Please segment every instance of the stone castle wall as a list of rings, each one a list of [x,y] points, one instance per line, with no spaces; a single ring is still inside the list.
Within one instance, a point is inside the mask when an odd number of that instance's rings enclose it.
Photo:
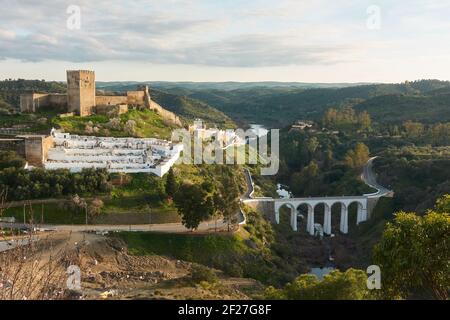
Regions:
[[[120,105],[117,110],[120,114],[127,111],[129,106],[143,106],[155,111],[167,122],[178,126],[182,126],[181,119],[174,113],[164,108],[157,103],[151,100],[150,94],[147,86],[141,86],[135,91],[128,91],[124,96],[96,96],[95,75],[95,71],[79,70],[67,70],[67,95],[61,94],[36,94],[38,93],[22,94],[20,97],[20,110],[23,112],[34,112],[41,107],[45,106],[58,108],[67,113],[72,113],[81,116],[88,116],[98,111],[106,115],[110,109],[106,108]],[[128,105],[127,109],[122,105]]]
[[[176,114],[165,109],[158,104],[152,100],[149,99],[148,103],[151,110],[153,110],[159,114],[164,120],[169,122],[178,126],[182,126],[182,123],[180,119]]]
[[[43,107],[52,107],[64,110],[67,108],[67,95],[63,94],[48,94],[30,93],[25,94],[20,94],[20,112],[35,112],[39,109]]]
[[[119,104],[127,104],[128,98],[127,100],[127,96],[96,96],[96,106],[113,106]]]
[[[120,115],[125,113],[128,112],[128,105],[126,104],[118,104],[116,105],[97,105],[95,108],[95,113],[97,114],[104,115],[108,115],[109,112],[114,111],[115,115]]]
[[[63,110],[66,110],[67,106],[67,95],[65,94],[49,94],[48,97],[48,103],[50,107],[52,107]]]
[[[144,106],[145,104],[145,91],[141,90],[139,91],[127,91],[127,102],[129,105],[133,105]]]
[[[20,96],[20,108],[21,112],[36,112],[40,107],[47,106],[49,103],[49,94],[29,93]]]

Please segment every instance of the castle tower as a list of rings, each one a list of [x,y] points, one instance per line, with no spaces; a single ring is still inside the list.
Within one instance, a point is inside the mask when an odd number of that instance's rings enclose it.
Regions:
[[[67,98],[68,112],[73,112],[81,116],[86,116],[91,115],[96,104],[95,101],[96,97],[95,80],[95,71],[79,70],[67,70]]]

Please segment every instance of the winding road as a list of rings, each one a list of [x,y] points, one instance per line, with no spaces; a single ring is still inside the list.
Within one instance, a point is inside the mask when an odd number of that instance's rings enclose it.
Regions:
[[[373,198],[387,196],[391,194],[392,194],[392,190],[390,190],[379,184],[378,183],[376,179],[376,175],[373,170],[373,161],[378,157],[373,157],[368,160],[366,164],[363,168],[363,171],[361,175],[361,179],[369,186],[377,190],[377,192],[369,194],[364,195]]]
[[[173,233],[185,233],[191,231],[179,223],[167,223],[163,224],[149,224],[127,225],[41,225],[37,226],[42,230],[51,231],[92,232],[105,232],[128,231],[144,232],[145,231]],[[371,198],[376,198],[389,195],[392,191],[378,184],[376,180],[376,175],[373,171],[373,162],[376,157],[371,157],[364,167],[360,178],[369,186],[377,190],[377,192],[365,195]],[[199,232],[208,232],[223,229],[227,227],[227,223],[222,220],[202,222],[196,231]],[[247,191],[241,196],[241,200],[251,199],[254,191],[253,181],[250,173],[248,169],[244,169],[244,174],[247,187]],[[29,229],[36,226],[35,225],[16,223],[8,223],[4,222],[0,224],[0,228],[14,228]],[[0,240],[0,252],[11,248],[11,246]],[[239,224],[245,223],[245,216],[243,212],[239,212]]]
[[[0,228],[7,229],[28,229],[37,228],[43,231],[59,231],[82,232],[117,232],[122,231],[145,232],[151,231],[154,232],[177,233],[183,233],[192,232],[180,223],[149,224],[111,225],[64,225],[42,224],[37,226],[29,224],[17,223],[0,222]],[[202,233],[220,230],[228,229],[228,223],[222,219],[202,222],[195,231],[196,232]],[[252,194],[254,189],[251,176],[249,171],[245,168],[244,173],[248,190],[241,196],[241,199],[248,199]],[[241,209],[237,214],[238,216],[238,224],[241,225],[246,223],[246,218]],[[12,248],[6,241],[0,241],[0,252]],[[58,199],[48,199],[43,201],[53,202]]]

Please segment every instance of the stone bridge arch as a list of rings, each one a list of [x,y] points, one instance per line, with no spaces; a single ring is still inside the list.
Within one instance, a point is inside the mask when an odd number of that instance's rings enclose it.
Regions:
[[[275,219],[276,219],[276,223],[279,224],[280,222],[280,211],[282,208],[286,208],[290,210],[290,219],[289,219],[291,227],[294,231],[297,231],[297,209],[293,204],[289,203],[282,203],[277,209]]]
[[[367,213],[368,199],[364,196],[359,197],[328,197],[304,198],[274,199],[275,222],[279,223],[280,208],[287,205],[291,210],[291,226],[294,231],[297,231],[297,209],[302,205],[307,205],[308,211],[306,229],[309,234],[314,235],[314,210],[318,205],[323,204],[325,209],[324,210],[323,229],[325,234],[331,235],[332,231],[332,219],[331,210],[333,206],[338,204],[341,206],[339,231],[344,234],[348,234],[348,207],[354,203],[357,203],[357,216],[356,225],[367,220]]]

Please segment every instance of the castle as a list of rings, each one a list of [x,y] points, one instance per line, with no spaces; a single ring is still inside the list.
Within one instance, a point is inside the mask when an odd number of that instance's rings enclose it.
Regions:
[[[135,91],[127,91],[125,95],[96,95],[95,72],[86,70],[67,70],[67,94],[45,93],[26,93],[20,95],[20,111],[26,113],[33,113],[43,107],[51,107],[66,111],[67,113],[84,117],[94,114],[108,114],[108,112],[114,110],[119,114],[127,112],[130,107],[135,107],[152,109],[163,117],[167,121],[177,125],[181,127],[181,121],[175,114],[165,109],[151,99],[148,86],[141,86]]]
[[[74,172],[80,171],[84,168],[104,168],[111,172],[147,172],[162,176],[166,173],[179,157],[183,145],[153,138],[124,138],[80,136],[53,130],[49,135],[19,135],[12,138],[0,139],[0,150],[12,150],[27,160],[26,168],[43,167],[50,170],[55,169],[68,169]],[[80,70],[68,70],[67,75],[67,94],[47,93],[26,93],[20,95],[20,111],[26,113],[33,113],[44,107],[54,108],[61,111],[67,115],[77,115],[83,117],[95,114],[105,114],[111,117],[110,111],[115,111],[114,116],[127,112],[129,108],[149,109],[154,111],[160,115],[164,121],[181,127],[182,123],[178,116],[172,112],[167,110],[151,99],[148,86],[141,86],[135,91],[128,91],[123,95],[96,95],[95,75],[94,71]]]

